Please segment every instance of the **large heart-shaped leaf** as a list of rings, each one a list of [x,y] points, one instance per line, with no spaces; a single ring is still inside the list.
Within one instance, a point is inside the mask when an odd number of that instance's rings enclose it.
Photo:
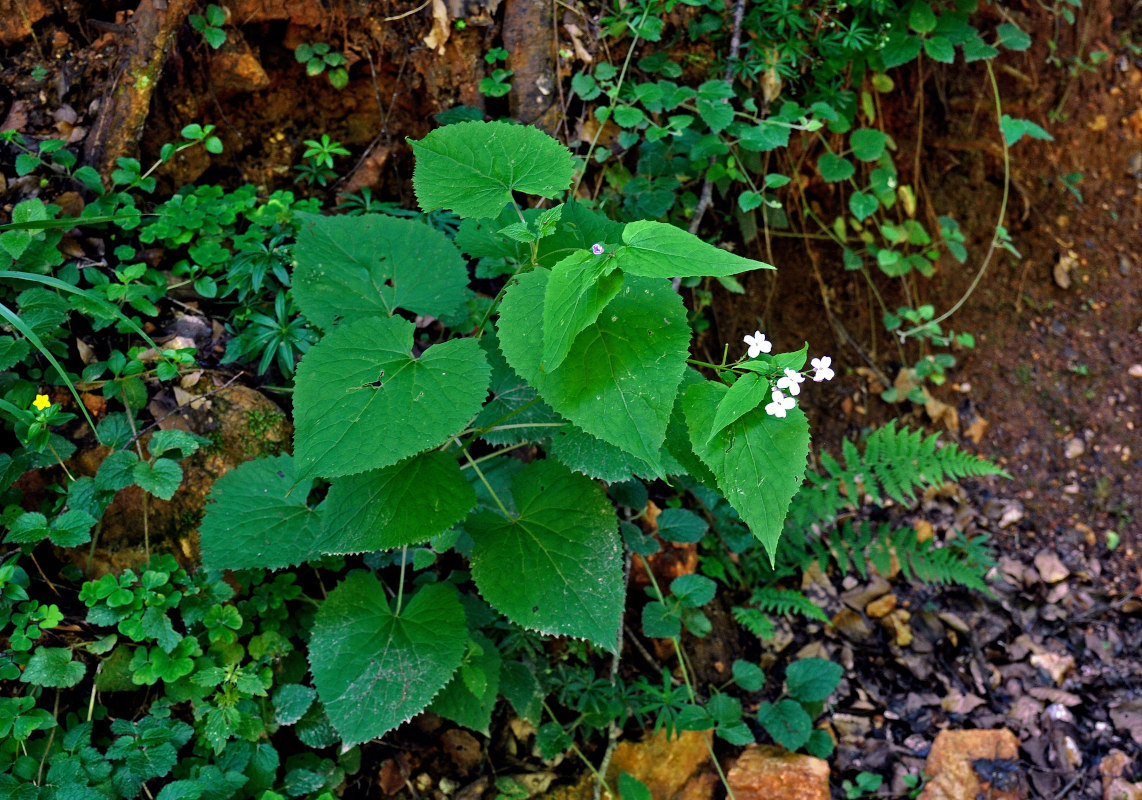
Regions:
[[[428,452],[406,459],[393,466],[335,479],[327,496],[325,523],[327,553],[355,553],[393,548],[422,542],[444,531],[462,519],[476,503],[476,492],[462,474],[454,457],[440,452]]]
[[[464,523],[474,542],[471,559],[473,577],[483,597],[515,623],[544,633],[584,638],[614,653],[624,604],[620,539],[614,509],[600,487],[591,479],[572,473],[553,460],[533,461],[513,478],[511,494],[518,513],[508,516],[491,510],[476,513]]]
[[[420,207],[427,212],[440,208],[450,209],[462,217],[496,217],[506,205],[513,202],[512,192],[516,191],[551,198],[569,188],[573,172],[573,163],[570,151],[556,140],[537,128],[504,122],[483,122],[473,121],[438,128],[419,141],[410,141],[416,160],[413,175],[414,188]]]
[[[297,265],[293,273],[292,293],[303,313],[320,328],[330,328],[341,319],[358,319],[365,316],[392,316],[399,307],[417,314],[440,316],[454,315],[464,304],[468,275],[464,259],[445,235],[422,223],[376,214],[353,217],[334,217],[298,213],[301,226],[293,253]]]
[[[309,659],[315,687],[329,717],[346,747],[377,738],[419,713],[446,684],[461,663],[468,638],[464,611],[451,584],[436,583],[425,586],[396,613],[390,606],[384,587],[370,573],[354,572],[335,588],[317,611],[309,644]]]
[[[578,335],[562,364],[556,370],[542,371],[542,328],[535,323],[541,318],[549,271],[538,269],[524,275],[505,294],[500,309],[499,329],[502,349],[509,364],[536,389],[552,408],[584,430],[648,462],[658,475],[663,473],[660,451],[688,352],[689,330],[682,302],[666,281],[628,276],[621,291],[605,308],[597,320]]]
[[[773,269],[772,265],[744,258],[709,244],[695,236],[671,224],[645,220],[628,223],[623,232],[623,240],[626,246],[617,248],[613,253],[617,266],[627,274],[651,277],[726,276],[758,268]]]
[[[689,387],[685,392],[682,403],[694,451],[711,470],[722,493],[740,515],[773,558],[791,498],[796,492],[805,474],[809,440],[808,421],[798,407],[790,411],[785,419],[771,416],[758,406],[719,431],[712,432],[720,406],[730,389],[720,382],[708,381]]]
[[[432,346],[417,359],[411,356],[414,325],[400,317],[364,319],[336,327],[309,351],[298,366],[295,395],[295,453],[302,476],[318,475],[336,477],[385,467],[448,440],[479,412],[487,392],[490,369],[475,339],[457,339]]]
[[[538,397],[536,390],[520,377],[508,364],[500,351],[498,336],[493,330],[480,338],[480,345],[491,367],[490,397],[472,425],[478,429],[493,428],[482,433],[481,438],[495,446],[520,443],[529,440],[546,438],[567,423]]]
[[[322,534],[321,513],[306,504],[312,481],[296,479],[294,460],[290,455],[248,461],[227,473],[214,484],[207,499],[205,516],[200,526],[202,562],[205,567],[220,569],[264,568],[275,569],[300,564],[325,554],[328,535]]]

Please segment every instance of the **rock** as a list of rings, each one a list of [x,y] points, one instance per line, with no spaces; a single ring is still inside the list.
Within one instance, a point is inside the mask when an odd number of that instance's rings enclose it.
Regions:
[[[872,635],[872,629],[861,614],[849,608],[842,608],[831,620],[830,625],[847,640],[860,642],[866,640]]]
[[[613,786],[617,785],[619,774],[624,771],[641,781],[650,791],[650,795],[657,800],[675,800],[691,778],[698,774],[710,758],[704,733],[683,730],[676,739],[669,739],[665,731],[660,732],[640,742],[620,742],[615,749],[607,775],[608,783]]]
[[[277,405],[255,390],[237,385],[223,388],[210,396],[208,413],[189,415],[191,432],[210,439],[213,443],[182,462],[184,480],[169,502],[147,496],[146,509],[151,552],[173,552],[185,566],[196,564],[198,555],[197,528],[204,511],[206,498],[214,482],[228,471],[250,459],[287,452],[293,430],[286,416]],[[140,487],[132,486],[120,491],[104,515],[99,535],[94,547],[88,577],[95,578],[109,572],[118,573],[127,568],[139,568],[145,561],[142,526],[144,495]],[[72,460],[72,472],[77,475],[93,475],[109,452],[107,447],[80,452]],[[82,569],[88,569],[88,548],[72,548],[61,552]],[[204,394],[215,386],[203,379],[194,390],[194,394]],[[179,419],[177,413],[167,420]],[[145,447],[148,435],[142,438]]]
[[[911,615],[906,609],[896,609],[880,620],[882,625],[893,635],[895,645],[902,648],[910,645],[914,637],[909,621]]]
[[[44,0],[0,0],[0,45],[7,46],[15,44],[32,35],[33,31],[32,25],[49,14],[49,10]]]
[[[233,42],[228,42],[211,56],[210,65],[211,84],[217,95],[223,99],[266,88],[270,83],[270,79],[256,55],[244,39]]]
[[[749,745],[742,753],[728,772],[727,781],[736,800],[827,800],[831,797],[829,785],[829,768],[826,761],[810,756],[790,753],[778,747]]]
[[[897,598],[895,594],[888,594],[869,603],[864,611],[872,618],[882,618],[889,614],[896,606],[897,602]]]
[[[923,771],[931,778],[920,795],[920,800],[973,800],[980,795],[994,800],[1018,800],[1021,796],[1019,788],[1023,784],[1022,773],[1016,760],[1018,752],[1018,740],[1012,732],[1005,729],[987,730],[941,731],[934,742]]]
[[[1128,374],[1132,377],[1137,378],[1142,378],[1142,364],[1135,364],[1130,366],[1128,370]]]
[[[1085,452],[1085,442],[1080,438],[1076,437],[1070,439],[1065,443],[1064,450],[1064,455],[1068,460],[1076,458]]]

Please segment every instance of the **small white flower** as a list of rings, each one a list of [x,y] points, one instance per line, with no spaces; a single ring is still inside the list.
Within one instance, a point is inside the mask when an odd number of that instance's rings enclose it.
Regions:
[[[602,255],[604,252],[604,246],[600,243],[596,243],[591,246],[591,252],[595,255]]]
[[[772,402],[768,404],[765,409],[767,414],[780,418],[786,417],[787,411],[795,406],[796,402],[792,397],[787,397],[778,389],[772,390]]]
[[[772,343],[766,340],[765,335],[758,330],[752,335],[745,335],[744,340],[748,347],[748,358],[754,358],[763,353],[769,353],[772,349]]]
[[[834,377],[834,372],[830,367],[831,361],[831,357],[826,356],[819,358],[815,358],[810,361],[815,373],[812,379],[816,382],[820,382],[830,380]]]
[[[786,368],[784,371],[784,377],[778,379],[777,384],[777,388],[787,390],[790,396],[797,396],[800,391],[800,384],[804,381],[804,377],[799,372]]]

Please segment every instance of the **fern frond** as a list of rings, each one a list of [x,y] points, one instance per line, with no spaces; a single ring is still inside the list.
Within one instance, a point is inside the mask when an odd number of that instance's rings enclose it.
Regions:
[[[735,620],[747,630],[762,640],[768,640],[775,635],[776,629],[771,619],[758,608],[736,606],[731,609]]]
[[[771,586],[766,586],[754,590],[749,601],[762,611],[778,615],[798,615],[824,622],[828,622],[829,618],[821,608],[802,593],[798,591],[777,589]]]

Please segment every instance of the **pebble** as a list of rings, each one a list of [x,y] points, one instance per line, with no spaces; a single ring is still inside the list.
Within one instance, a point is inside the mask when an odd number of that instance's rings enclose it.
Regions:
[[[1137,178],[1142,177],[1142,152],[1133,154],[1128,160],[1127,165],[1127,173]]]
[[[1067,459],[1074,459],[1081,455],[1085,452],[1085,445],[1082,439],[1078,438],[1072,438],[1065,443],[1064,454]]]
[[[1138,378],[1142,378],[1142,364],[1134,364],[1128,369],[1128,373],[1131,377]]]
[[[1127,276],[1131,270],[1132,264],[1131,259],[1120,253],[1118,261],[1118,270],[1121,276]]]

